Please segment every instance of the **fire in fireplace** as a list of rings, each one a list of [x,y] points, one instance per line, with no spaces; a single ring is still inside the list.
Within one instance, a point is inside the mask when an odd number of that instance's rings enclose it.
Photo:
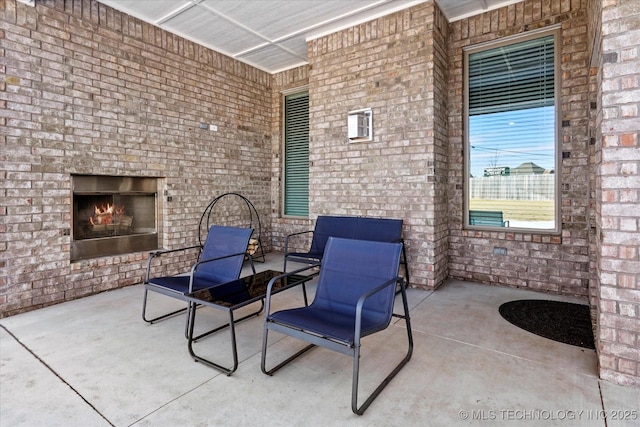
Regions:
[[[73,196],[71,261],[75,260],[157,249],[158,245],[158,191],[157,178],[76,175],[72,177]]]
[[[122,194],[104,195],[90,195],[74,194],[74,240],[81,240],[95,238],[121,236],[155,232],[155,194],[126,195]]]
[[[131,225],[133,221],[133,217],[125,215],[125,205],[115,205],[107,203],[106,204],[94,205],[94,215],[89,217],[89,221],[94,230],[105,227],[116,227],[119,229],[125,229],[132,226]]]

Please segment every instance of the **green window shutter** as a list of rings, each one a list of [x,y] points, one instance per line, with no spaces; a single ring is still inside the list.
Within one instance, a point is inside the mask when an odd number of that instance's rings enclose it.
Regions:
[[[285,109],[284,138],[285,142],[284,155],[284,214],[294,216],[308,216],[309,209],[309,98],[308,92],[285,96]]]

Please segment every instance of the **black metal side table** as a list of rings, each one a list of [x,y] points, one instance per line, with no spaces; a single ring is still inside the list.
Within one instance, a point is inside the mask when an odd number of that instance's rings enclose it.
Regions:
[[[313,265],[297,271],[295,275],[284,278],[279,278],[283,273],[279,271],[268,270],[236,280],[210,288],[199,290],[191,294],[187,295],[187,299],[196,304],[191,304],[188,329],[188,349],[190,354],[195,360],[221,371],[229,376],[238,368],[238,359],[235,329],[236,323],[254,316],[258,316],[263,310],[267,286],[272,279],[277,278],[273,288],[279,292],[296,285],[303,284],[305,304],[307,300],[305,284],[319,274],[317,270],[313,270]],[[224,329],[228,327],[230,331],[233,366],[228,368],[195,354],[193,347],[195,341]],[[193,337],[197,309],[198,305],[216,308],[228,312],[229,322],[197,336]],[[234,320],[234,311],[260,300],[260,309],[239,319]]]

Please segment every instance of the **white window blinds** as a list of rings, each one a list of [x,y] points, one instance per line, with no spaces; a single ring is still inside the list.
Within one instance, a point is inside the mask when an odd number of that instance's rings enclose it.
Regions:
[[[554,105],[554,35],[548,36],[475,53],[469,55],[469,116],[541,107]]]

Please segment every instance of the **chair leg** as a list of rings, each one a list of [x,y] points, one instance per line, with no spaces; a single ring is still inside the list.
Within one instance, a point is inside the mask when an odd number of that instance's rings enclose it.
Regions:
[[[152,324],[158,321],[172,316],[185,311],[188,310],[188,307],[182,308],[177,310],[157,317],[152,319],[147,319],[146,316],[147,298],[148,294],[148,290],[145,288],[143,300],[142,319],[146,322]],[[188,324],[188,318],[187,321]]]
[[[142,317],[143,321],[148,322],[149,324],[149,322],[146,318],[146,311],[147,299],[148,291],[146,288],[144,291],[143,302],[142,313]]]
[[[374,400],[396,375],[408,362],[411,358],[414,344],[411,328],[405,284],[401,283],[401,288],[404,310],[404,317],[406,324],[408,344],[407,354],[386,378],[378,386],[358,409],[357,403],[358,399],[359,365],[360,351],[360,342],[355,343],[353,351],[353,369],[352,392],[352,400],[351,404],[353,412],[358,415],[362,415]]]
[[[304,348],[269,370],[266,369],[266,353],[268,345],[268,327],[266,323],[264,328],[262,349],[261,360],[261,369],[263,373],[270,376],[278,370],[306,352],[315,346],[314,344],[310,344],[305,347]]]
[[[187,306],[187,316],[185,326],[185,338],[189,339],[189,328],[190,320],[192,316],[195,316],[195,312],[196,308],[195,306],[192,307],[193,303],[188,301]],[[192,313],[193,310],[193,315]]]

